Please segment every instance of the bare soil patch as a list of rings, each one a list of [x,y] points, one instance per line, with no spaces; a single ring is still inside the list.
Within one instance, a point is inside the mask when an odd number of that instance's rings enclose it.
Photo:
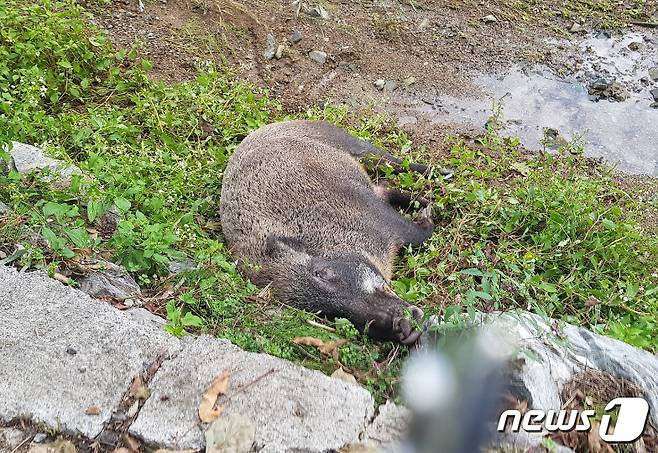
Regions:
[[[143,55],[154,63],[152,77],[170,83],[193,79],[198,64],[209,61],[234,68],[238,77],[247,79],[269,90],[283,105],[286,112],[294,112],[325,103],[342,104],[356,111],[368,110],[402,119],[400,125],[417,143],[429,145],[434,153],[442,155],[448,147],[446,136],[454,135],[474,136],[479,129],[458,122],[439,127],[421,115],[405,118],[409,104],[427,98],[429,104],[434,95],[477,96],[480,90],[470,81],[478,73],[501,73],[517,62],[542,63],[561,69],[569,60],[560,50],[546,45],[546,38],[564,36],[577,19],[564,12],[576,7],[569,1],[527,2],[456,0],[441,2],[430,0],[297,0],[143,0],[143,11],[138,0],[112,0],[108,5],[97,8],[94,21],[104,28],[115,45],[125,48],[137,45]],[[313,50],[326,53],[326,61],[321,64],[308,57]],[[612,19],[626,10],[623,5],[607,13]],[[270,51],[276,53],[276,57],[267,58],[268,34],[273,40]]]
[[[98,11],[96,22],[107,30],[113,42],[123,48],[138,43],[144,56],[154,61],[153,77],[169,82],[188,80],[194,76],[195,61],[210,60],[235,66],[240,75],[268,88],[292,111],[329,100],[357,107],[385,104],[393,91],[410,94],[432,90],[446,94],[465,95],[474,89],[469,82],[470,75],[477,71],[496,72],[516,61],[534,61],[543,59],[541,40],[546,34],[531,22],[520,20],[515,11],[501,2],[452,1],[448,2],[379,0],[371,1],[340,1],[292,4],[288,0],[244,1],[220,0],[167,0],[147,1],[141,13],[137,1],[115,0]],[[265,59],[268,33],[273,36],[277,45],[283,45],[281,58]],[[326,53],[326,62],[320,65],[307,55],[314,50]],[[329,18],[316,17],[308,10],[320,5]],[[379,79],[393,82],[383,88],[373,85]],[[495,16],[495,22],[485,22],[485,16]],[[295,43],[295,31],[302,39]]]

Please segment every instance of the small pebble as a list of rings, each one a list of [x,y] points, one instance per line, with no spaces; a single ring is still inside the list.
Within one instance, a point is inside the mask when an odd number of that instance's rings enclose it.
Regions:
[[[321,65],[322,65],[326,62],[327,56],[325,52],[317,50],[312,50],[314,51],[309,52],[309,58],[315,62]]]
[[[47,434],[43,433],[38,433],[34,436],[33,441],[35,443],[41,443],[45,441],[47,437]]]
[[[299,42],[303,39],[303,37],[302,33],[298,30],[294,30],[289,39],[289,41],[293,44],[295,44]]]
[[[392,80],[387,80],[384,86],[384,91],[391,92],[395,91],[397,89],[398,85],[398,83],[397,82]]]
[[[77,350],[71,347],[69,347],[66,349],[66,353],[70,355],[75,355],[77,354]]]

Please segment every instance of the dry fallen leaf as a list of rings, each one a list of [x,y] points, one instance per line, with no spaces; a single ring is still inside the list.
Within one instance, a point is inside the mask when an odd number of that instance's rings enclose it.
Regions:
[[[128,390],[128,394],[133,397],[140,400],[144,400],[148,399],[150,395],[150,391],[148,387],[145,383],[143,378],[138,374],[133,380]]]
[[[340,367],[334,371],[331,375],[331,377],[339,379],[343,381],[351,384],[358,385],[356,378],[351,374],[344,371],[342,367]]]
[[[68,285],[70,282],[70,278],[61,274],[57,272],[54,272],[53,277],[56,280],[64,284]]]
[[[592,427],[588,434],[587,439],[587,451],[594,453],[615,453],[611,446],[600,438],[599,431],[599,422],[592,422]]]
[[[589,296],[589,297],[586,302],[585,305],[589,307],[601,304],[601,302],[599,299],[594,296]]]
[[[135,390],[134,396],[135,398],[140,400],[144,400],[148,399],[150,395],[150,391],[147,386],[143,385],[139,387]]]
[[[128,390],[128,394],[134,397],[136,394],[139,388],[144,385],[143,378],[139,375],[138,375],[134,377]]]
[[[301,345],[305,345],[317,347],[319,348],[324,346],[324,342],[322,340],[312,337],[296,337],[291,341],[295,344]]]
[[[137,452],[139,451],[141,446],[140,442],[125,432],[122,436],[122,439],[124,443],[128,448],[131,451]]]
[[[324,346],[319,348],[320,352],[327,355],[332,355],[338,352],[338,348],[348,343],[348,340],[344,339],[339,340],[331,341],[324,344]]]
[[[332,355],[338,348],[342,346],[348,342],[348,340],[344,339],[326,342],[322,340],[312,337],[295,337],[292,343],[317,347],[319,351],[323,354],[328,355]]]
[[[199,405],[198,412],[200,420],[205,423],[209,423],[216,419],[223,411],[223,407],[221,406],[215,408],[215,404],[219,396],[224,394],[228,388],[229,373],[228,370],[224,370],[221,374],[216,377],[203,395]]]
[[[87,408],[84,413],[88,415],[98,415],[102,412],[101,411],[99,407],[95,405],[92,405]]]

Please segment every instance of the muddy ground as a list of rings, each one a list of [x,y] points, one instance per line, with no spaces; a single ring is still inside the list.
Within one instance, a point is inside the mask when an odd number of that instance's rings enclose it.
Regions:
[[[408,108],[420,100],[432,104],[435,95],[466,97],[480,95],[477,85],[470,82],[475,74],[502,73],[516,63],[542,63],[561,72],[569,72],[575,55],[567,55],[563,49],[546,44],[546,39],[578,36],[589,25],[596,27],[601,18],[574,15],[570,9],[582,3],[575,0],[526,1],[424,0],[296,0],[113,0],[105,6],[97,8],[96,22],[107,30],[112,41],[123,48],[138,44],[142,53],[154,62],[153,77],[171,83],[192,79],[198,63],[210,60],[235,67],[239,75],[270,89],[288,111],[296,111],[328,101],[356,108],[371,108],[400,119],[415,140],[442,150],[445,136],[454,133],[469,133],[473,127],[458,121],[440,128],[423,118],[406,121]],[[612,17],[626,18],[636,2],[619,2],[607,13]],[[644,5],[636,16],[650,22],[657,6]],[[326,53],[326,61],[321,63],[309,57],[311,51]]]

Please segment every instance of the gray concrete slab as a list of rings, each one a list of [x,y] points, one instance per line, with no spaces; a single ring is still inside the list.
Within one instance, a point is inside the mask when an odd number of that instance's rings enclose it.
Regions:
[[[204,336],[186,341],[185,349],[174,359],[164,363],[150,385],[151,394],[129,431],[146,441],[172,448],[202,448],[204,444],[203,429],[199,421],[197,411],[201,396],[215,376],[227,368],[230,372],[229,390],[226,397],[220,398],[219,403],[225,405],[224,416],[236,415],[249,417],[256,422],[256,447],[263,452],[291,452],[295,451],[314,452],[336,450],[356,440],[372,417],[374,401],[368,391],[362,388],[268,355],[245,352],[229,342]]]
[[[11,268],[0,265],[0,420],[7,421],[23,416],[50,426],[90,437],[97,436],[127,389],[133,377],[162,350],[174,353],[180,350],[180,342],[152,323],[143,322],[85,294],[49,278],[42,272],[20,273]],[[85,410],[91,406],[98,406],[100,415],[86,415]]]

